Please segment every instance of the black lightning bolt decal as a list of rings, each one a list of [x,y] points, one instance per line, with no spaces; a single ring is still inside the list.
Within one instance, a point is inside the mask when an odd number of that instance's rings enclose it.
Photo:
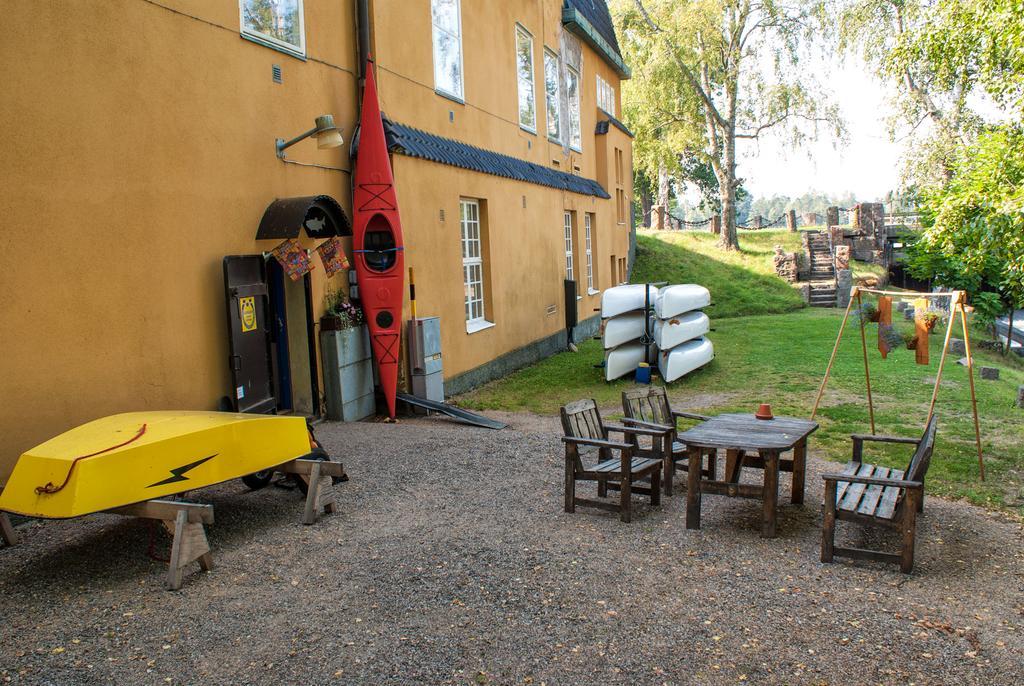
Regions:
[[[217,456],[217,453],[191,463],[170,470],[172,476],[148,486],[148,488],[189,480],[188,477],[182,475],[196,467]]]

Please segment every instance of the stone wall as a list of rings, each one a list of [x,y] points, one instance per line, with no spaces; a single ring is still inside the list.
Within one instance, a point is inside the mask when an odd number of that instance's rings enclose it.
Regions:
[[[848,270],[851,256],[851,250],[849,246],[841,244],[835,246],[835,268],[837,271],[842,270]]]
[[[849,304],[853,282],[851,270],[847,269],[837,270],[836,283],[836,307],[841,308],[846,308]]]
[[[776,272],[782,278],[788,282],[793,283],[797,282],[799,275],[797,255],[795,252],[786,253],[781,245],[774,246],[774,255],[773,259]]]

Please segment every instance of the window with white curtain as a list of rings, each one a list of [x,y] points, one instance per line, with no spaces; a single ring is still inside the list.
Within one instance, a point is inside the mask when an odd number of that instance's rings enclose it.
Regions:
[[[572,213],[568,211],[564,211],[564,240],[566,268],[566,279],[570,280],[574,280],[573,239],[572,232]]]
[[[597,92],[597,103],[599,108],[613,117],[617,117],[616,110],[616,95],[614,87],[606,81],[599,75],[596,76]]]
[[[485,321],[484,298],[483,244],[481,230],[479,201],[472,199],[461,199],[460,204],[460,218],[462,242],[462,258],[465,293],[465,316],[468,329]]]
[[[585,249],[586,271],[586,277],[588,293],[595,293],[594,284],[593,265],[592,242],[592,216],[589,212],[584,215],[585,225]]]
[[[580,113],[580,98],[579,85],[580,81],[579,72],[574,68],[570,66],[567,69],[567,87],[569,106],[569,139],[570,147],[577,151],[582,151],[582,143]]]
[[[562,143],[562,137],[560,111],[561,90],[560,81],[560,61],[558,55],[550,50],[545,49],[544,56],[544,64],[547,134],[550,139]]]
[[[519,121],[521,127],[532,132],[536,132],[536,115],[535,86],[533,58],[533,36],[521,26],[516,24],[516,58],[518,87]]]
[[[460,5],[459,0],[431,0],[433,35],[434,84],[436,91],[460,100],[464,97]]]

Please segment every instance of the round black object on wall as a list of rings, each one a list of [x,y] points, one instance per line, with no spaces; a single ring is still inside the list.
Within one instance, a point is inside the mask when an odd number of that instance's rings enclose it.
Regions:
[[[375,320],[377,325],[382,328],[387,328],[391,327],[394,321],[394,318],[391,312],[387,311],[380,311],[376,316]]]

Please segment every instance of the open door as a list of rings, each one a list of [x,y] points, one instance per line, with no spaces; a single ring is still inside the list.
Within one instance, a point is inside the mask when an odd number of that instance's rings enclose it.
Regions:
[[[261,255],[227,256],[223,261],[229,336],[229,367],[231,374],[233,391],[229,396],[235,411],[254,413],[274,413],[277,405],[272,383],[273,365],[269,319],[268,289],[265,262]]]

